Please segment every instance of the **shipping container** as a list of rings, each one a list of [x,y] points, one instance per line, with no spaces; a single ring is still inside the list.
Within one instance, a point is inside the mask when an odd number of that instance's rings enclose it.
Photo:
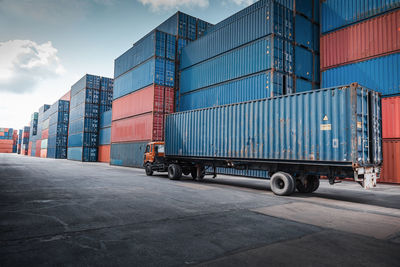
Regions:
[[[132,167],[136,167],[143,168],[143,157],[146,147],[146,146],[149,141],[140,142],[120,143],[115,143],[111,144],[110,164],[112,165]]]
[[[394,97],[386,98],[382,99],[382,134],[383,138],[396,139],[400,139],[400,96],[398,97]]]
[[[325,162],[351,167],[356,166],[364,167],[373,164],[377,166],[382,163],[381,134],[381,103],[379,94],[368,90],[356,84],[346,86],[317,90],[260,100],[172,114],[166,117],[166,156],[213,158],[225,158],[263,160]]]
[[[376,57],[396,52],[400,52],[400,10],[385,14],[339,30],[325,35],[321,36],[321,68],[322,70]]]
[[[59,99],[61,100],[70,101],[71,99],[71,90],[70,90]]]
[[[105,112],[100,115],[100,128],[112,127],[111,126],[112,118],[112,110],[110,110]]]
[[[113,104],[112,121],[133,116],[150,112],[164,112],[169,113],[173,112],[174,106],[174,88],[159,86],[154,84],[150,86],[137,91],[115,100]]]
[[[393,183],[400,184],[400,139],[383,139],[383,165],[381,177],[379,181],[386,183]]]
[[[259,1],[251,6],[217,24],[205,35],[194,42],[188,44],[182,51],[181,62],[181,70],[199,63],[205,60],[216,56],[270,34],[274,34],[289,40],[293,40],[293,14],[289,9],[271,0],[269,1]]]
[[[360,62],[326,70],[321,73],[322,77],[322,87],[331,87],[357,82],[371,89],[381,93],[385,96],[395,95],[400,94],[400,53],[398,53],[389,55]]]
[[[290,76],[279,72],[267,71],[267,72],[250,76],[244,78],[221,84],[185,94],[180,95],[179,102],[177,106],[177,111],[185,111],[189,110],[216,106],[241,102],[276,96],[282,95],[294,92],[293,83]]]
[[[151,58],[151,59],[127,72],[117,78],[114,83],[114,92],[113,96],[114,100],[128,94],[138,90],[146,87],[154,83],[155,84],[163,86],[174,87],[175,85],[175,62],[167,59],[159,58]]]
[[[68,147],[67,157],[69,161],[70,160],[80,161],[87,162],[96,162],[97,158],[98,148],[84,147]]]
[[[111,145],[100,145],[98,148],[98,161],[101,162],[109,163],[110,161],[110,155]]]
[[[326,0],[321,2],[321,32],[325,33],[369,18],[383,13],[396,8],[400,7],[400,1],[396,0],[375,0],[371,1],[359,0],[354,0],[350,1],[346,0]]]
[[[164,140],[164,115],[161,113],[154,113],[150,112],[145,114],[118,120],[112,122],[111,143],[128,142],[132,142],[148,140],[159,141]]]
[[[111,127],[108,127],[100,129],[99,134],[99,145],[109,145],[111,142]]]

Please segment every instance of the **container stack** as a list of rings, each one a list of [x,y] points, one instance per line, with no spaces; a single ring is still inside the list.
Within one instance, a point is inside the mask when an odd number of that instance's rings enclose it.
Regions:
[[[37,132],[35,148],[36,146],[36,152],[35,156],[38,157],[40,157],[41,152],[42,138],[42,131],[44,120],[44,114],[50,107],[50,105],[46,104],[39,108],[38,123],[38,127]]]
[[[179,66],[178,55],[181,49],[188,43],[203,35],[211,24],[183,13],[178,12],[136,43],[127,51],[115,60],[114,74],[115,80],[114,97],[112,117],[111,146],[110,163],[114,165],[139,167],[143,166],[143,153],[148,141],[164,141],[164,116],[174,111],[174,94]]]
[[[297,1],[295,6],[292,1],[283,1],[261,0],[228,18],[211,28],[205,36],[196,41],[189,44],[182,50],[180,70],[179,98],[176,105],[178,111],[183,111],[270,97],[319,88],[319,84],[318,1]]]
[[[18,130],[14,130],[13,133],[13,149],[12,153],[17,153],[17,149],[18,137]]]
[[[29,126],[25,126],[23,132],[22,144],[21,149],[21,154],[24,155],[30,155],[29,152],[29,147],[30,143],[29,140],[30,128]]]
[[[50,109],[51,105],[48,110],[46,110],[43,114],[43,118],[41,126],[41,137],[40,156],[42,158],[47,158],[48,139],[49,135],[50,116],[51,114]]]
[[[99,136],[98,157],[98,161],[101,162],[109,163],[110,161],[111,138],[111,130],[112,112],[110,109],[109,111],[103,112],[100,116],[100,127]]]
[[[21,154],[21,148],[23,135],[23,131],[21,128],[18,132],[18,136],[17,149],[17,153],[20,154]]]
[[[29,137],[30,145],[29,145],[31,149],[29,155],[30,156],[35,156],[36,152],[36,143],[37,139],[38,117],[38,112],[34,112],[31,116],[30,126],[30,130]]]
[[[384,159],[382,172],[381,177],[379,181],[387,183],[395,183],[400,184],[400,116],[400,96],[395,97],[382,98],[382,126],[383,148],[383,159]]]
[[[283,1],[261,0],[219,23],[210,29],[207,34],[198,40],[187,45],[182,51],[180,66],[179,94],[176,104],[176,110],[184,111],[277,96],[319,88],[319,6],[319,1]],[[254,172],[218,169],[219,173],[234,175],[256,176],[264,178],[268,177],[268,172]]]
[[[321,57],[322,87],[328,87],[357,82],[369,88],[382,93],[383,96],[391,96],[400,94],[400,9],[400,1],[372,1],[368,3],[362,0],[343,1],[339,0],[326,0],[321,3],[322,20],[321,25]]]
[[[47,154],[47,158],[63,159],[67,159],[67,145],[68,135],[69,113],[69,106],[70,102],[63,100],[59,100],[53,104],[47,112],[49,112],[49,122],[48,137]]]
[[[0,153],[13,153],[13,147],[14,143],[13,136],[14,132],[12,128],[0,128]]]
[[[109,93],[113,91],[113,79],[97,76],[87,74],[71,87],[71,98],[69,122],[68,147],[67,159],[86,162],[96,162],[98,157],[98,141],[99,131],[100,109],[105,110],[111,110],[111,104],[108,100]],[[102,96],[106,96],[103,100]]]

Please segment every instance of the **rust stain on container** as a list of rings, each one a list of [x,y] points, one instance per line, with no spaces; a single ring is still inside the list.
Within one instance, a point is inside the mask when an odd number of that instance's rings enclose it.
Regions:
[[[383,139],[383,165],[381,177],[379,180],[379,182],[400,184],[400,138],[398,139]]]

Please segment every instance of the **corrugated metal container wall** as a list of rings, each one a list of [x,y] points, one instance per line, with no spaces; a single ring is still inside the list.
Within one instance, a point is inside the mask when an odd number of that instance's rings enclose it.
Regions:
[[[400,7],[400,1],[396,0],[374,0],[370,1],[360,0],[327,0],[325,1],[321,1],[321,32],[325,33],[336,29],[371,17],[390,10]]]
[[[235,103],[276,96],[292,92],[294,88],[290,88],[290,85],[284,83],[290,80],[290,76],[277,72],[269,71],[264,73],[251,76],[241,79],[195,91],[180,96],[179,111],[183,111],[202,108]]]
[[[258,170],[239,170],[231,168],[220,168],[218,167],[216,171],[217,171],[218,174],[226,175],[241,176],[251,177],[260,178],[265,178],[265,179],[269,178],[268,171]]]
[[[166,155],[209,157],[291,160],[329,161],[344,162],[363,165],[372,163],[377,164],[381,163],[381,107],[378,93],[359,87],[348,86],[338,88],[324,89],[249,102],[229,105],[168,115],[166,119]],[[370,119],[375,127],[369,124]],[[368,129],[372,129],[371,135]],[[371,107],[369,112],[367,106]]]
[[[393,12],[350,26],[326,35],[321,36],[321,70],[362,60],[395,52],[400,50],[400,9]]]
[[[147,140],[160,141],[164,140],[164,115],[159,113],[148,113],[141,115],[137,116],[123,119],[112,122],[111,143],[141,141]]]
[[[400,184],[400,139],[383,139],[383,165],[381,177],[378,181],[382,182],[391,183],[395,183]]]
[[[99,145],[107,145],[111,143],[111,127],[108,127],[100,129],[99,134]]]
[[[69,90],[66,94],[61,97],[60,100],[70,101],[71,99],[71,91]]]
[[[115,100],[113,103],[112,121],[133,116],[150,112],[164,112],[169,113],[173,112],[174,104],[174,89],[172,88],[155,85],[154,84],[150,86],[137,91]]]
[[[399,138],[400,140],[400,97],[389,97],[391,98],[386,98],[382,99],[382,134],[383,138],[388,138],[392,139],[395,138]]]
[[[109,145],[100,145],[98,148],[98,161],[100,162],[109,163],[110,161],[110,154],[111,146]]]
[[[100,128],[104,128],[109,127],[111,126],[112,118],[112,110],[110,110],[105,112],[100,115]]]
[[[139,142],[126,143],[112,144],[111,147],[110,164],[119,166],[136,167],[143,167],[143,157],[146,146],[149,141]]]
[[[182,51],[181,63],[180,67],[182,70],[186,68],[230,50],[267,35],[272,34],[283,37],[289,40],[293,40],[293,29],[290,22],[292,15],[291,11],[283,6],[278,4],[272,1],[261,1],[241,11],[239,15],[231,17],[221,22],[215,26],[204,36],[196,41],[189,44]]]
[[[381,93],[386,96],[400,94],[400,53],[390,55],[352,64],[347,65],[335,68],[329,69],[321,73],[322,77],[322,87],[331,87],[354,82],[357,82],[366,87]]]

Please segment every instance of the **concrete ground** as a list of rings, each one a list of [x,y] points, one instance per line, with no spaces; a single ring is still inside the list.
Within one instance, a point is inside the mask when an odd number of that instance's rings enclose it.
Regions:
[[[98,163],[83,163],[64,160],[41,159],[11,154],[0,154],[0,266],[42,266],[51,265],[74,266],[175,266],[190,265],[213,266],[285,266],[400,266],[400,186],[380,185],[374,190],[364,191],[359,185],[349,182],[331,186],[324,180],[317,192],[309,195],[295,194],[289,197],[277,197],[269,189],[269,182],[262,180],[230,177],[208,178],[201,183],[190,180],[171,181],[164,175],[148,177],[139,169],[116,167]]]

